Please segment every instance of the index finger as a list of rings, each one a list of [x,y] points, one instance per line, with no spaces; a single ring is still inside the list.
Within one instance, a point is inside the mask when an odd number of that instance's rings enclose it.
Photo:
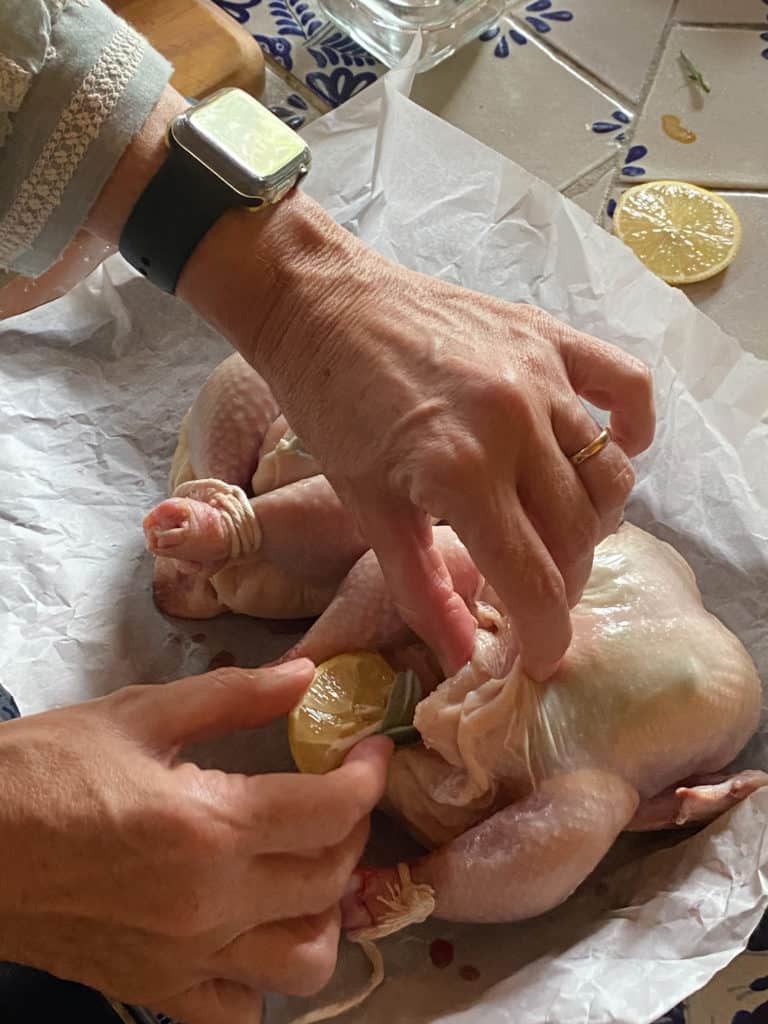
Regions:
[[[361,530],[375,552],[383,575],[398,611],[404,620],[437,655],[446,673],[453,673],[471,657],[475,634],[476,624],[463,599],[455,590],[452,578],[441,553],[435,542],[429,516],[406,500],[395,499],[388,502],[379,495],[375,502],[358,503],[358,514]]]
[[[341,767],[325,775],[275,774],[249,777],[229,776],[224,779],[225,784],[231,783],[229,801],[245,844],[255,854],[292,853],[314,851],[336,845],[346,839],[363,818],[370,814],[384,793],[393,744],[387,737],[379,736],[365,740],[353,749]]]
[[[517,633],[524,670],[534,678],[542,682],[553,673],[570,644],[572,629],[564,581],[549,552],[528,518],[516,495],[503,499],[496,495],[489,503],[490,509],[484,517],[480,495],[476,493],[471,507],[452,520],[452,525],[465,544],[477,566],[501,599]]]

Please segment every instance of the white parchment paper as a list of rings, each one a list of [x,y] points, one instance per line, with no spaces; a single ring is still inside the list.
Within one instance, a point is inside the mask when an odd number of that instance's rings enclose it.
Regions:
[[[768,366],[747,353],[677,292],[647,273],[624,246],[593,224],[587,214],[519,167],[415,106],[395,89],[393,76],[309,128],[315,167],[306,187],[335,217],[386,255],[420,270],[513,300],[537,303],[562,319],[635,353],[654,368],[660,427],[653,448],[637,462],[638,482],[628,518],[674,543],[696,570],[707,605],[739,634],[768,681]],[[0,681],[16,695],[24,714],[84,699],[134,681],[158,681],[202,670],[221,651],[248,665],[274,657],[291,639],[259,622],[231,617],[204,623],[169,622],[151,603],[151,561],[144,551],[140,519],[162,495],[180,418],[209,370],[227,353],[226,345],[177,301],[160,295],[115,257],[68,296],[0,327]],[[474,927],[429,923],[383,943],[389,979],[366,1005],[345,1019],[368,1024],[594,1024],[650,1022],[701,985],[740,951],[768,903],[767,789],[701,833],[665,849],[654,835],[621,842],[602,869],[567,905],[537,921],[511,926]],[[281,728],[242,735],[197,753],[201,761],[254,770],[284,768],[288,762]],[[428,946],[437,936],[453,943],[456,961],[442,971],[430,965]],[[356,950],[349,950],[334,985],[358,984],[366,971]],[[761,734],[742,757],[745,765],[768,768],[768,744]],[[269,1020],[282,1024],[298,1010],[295,1003],[274,999]],[[465,981],[459,967],[476,967],[480,977]]]

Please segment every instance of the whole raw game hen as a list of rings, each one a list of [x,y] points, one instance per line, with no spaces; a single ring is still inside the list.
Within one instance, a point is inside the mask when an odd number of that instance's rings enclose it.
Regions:
[[[171,497],[146,516],[145,533],[156,558],[155,591],[160,608],[171,614],[200,619],[232,610],[258,617],[321,616],[289,656],[307,656],[318,662],[340,653],[361,649],[382,651],[396,666],[416,669],[426,693],[414,715],[421,742],[395,752],[385,805],[430,852],[413,865],[361,870],[345,904],[345,925],[361,936],[381,936],[431,914],[462,921],[513,921],[539,914],[561,903],[592,871],[622,831],[672,827],[711,819],[768,781],[763,773],[721,774],[758,727],[762,686],[743,644],[704,608],[691,569],[671,547],[627,523],[599,546],[588,586],[573,613],[574,641],[556,674],[544,684],[533,683],[520,669],[515,634],[495,593],[485,584],[462,544],[448,526],[436,527],[435,536],[458,589],[480,624],[473,659],[454,676],[443,680],[433,660],[396,613],[378,565],[334,491],[281,416],[265,383],[236,355],[215,370],[186,416],[171,474]]]

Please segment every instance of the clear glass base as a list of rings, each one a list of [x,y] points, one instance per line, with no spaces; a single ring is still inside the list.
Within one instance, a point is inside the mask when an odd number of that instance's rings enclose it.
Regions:
[[[433,67],[490,27],[499,17],[507,5],[504,0],[419,0],[319,0],[320,6],[329,17],[357,42],[388,67],[394,67],[402,63],[417,38],[421,40],[415,69],[421,72]]]

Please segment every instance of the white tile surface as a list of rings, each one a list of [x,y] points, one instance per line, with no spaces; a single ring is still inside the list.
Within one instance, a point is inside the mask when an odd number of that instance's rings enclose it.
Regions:
[[[680,0],[675,13],[676,20],[701,23],[757,24],[767,22],[768,9],[762,0]]]
[[[632,143],[647,147],[648,152],[637,163],[644,167],[646,178],[678,178],[704,185],[729,188],[768,188],[768,133],[764,130],[768,119],[768,61],[760,55],[768,44],[756,29],[677,27],[670,33],[656,79],[638,121]],[[675,115],[684,127],[696,135],[695,142],[684,144],[669,137],[662,128],[662,118]],[[711,88],[709,95],[687,80],[679,56],[682,49],[704,76]]]
[[[591,126],[597,121],[609,121],[620,104],[574,74],[533,39],[522,35],[504,18],[494,39],[476,41],[435,68],[417,77],[411,95],[414,100],[559,188],[604,161],[617,145],[613,136],[594,132]]]
[[[588,212],[595,220],[599,222],[604,211],[608,197],[609,188],[614,177],[615,170],[611,169],[590,179],[589,183],[585,184],[583,188],[576,186],[567,190],[568,197]]]
[[[763,358],[768,359],[768,289],[766,285],[766,241],[768,237],[768,195],[724,194],[741,218],[743,232],[742,245],[732,265],[722,274],[708,281],[688,286],[684,289],[689,298],[726,331],[738,339],[744,348]]]
[[[542,34],[543,39],[595,74],[599,79],[634,102],[638,101],[649,68],[660,41],[673,0],[555,0],[547,10],[537,11],[535,2],[525,0],[514,8],[515,15],[531,28],[536,24],[549,30]],[[559,12],[567,12],[573,16],[567,21],[558,21],[553,16]]]

